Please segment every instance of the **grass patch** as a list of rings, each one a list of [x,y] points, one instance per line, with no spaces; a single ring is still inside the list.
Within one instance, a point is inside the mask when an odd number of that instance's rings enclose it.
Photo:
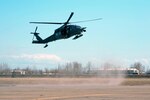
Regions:
[[[120,84],[123,85],[133,86],[136,85],[150,85],[150,78],[127,78]]]

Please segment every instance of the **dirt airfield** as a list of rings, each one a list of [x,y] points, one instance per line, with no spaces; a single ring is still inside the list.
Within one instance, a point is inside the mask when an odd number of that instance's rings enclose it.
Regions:
[[[150,79],[148,78],[138,78],[134,79],[124,78],[0,78],[0,100],[150,100]]]

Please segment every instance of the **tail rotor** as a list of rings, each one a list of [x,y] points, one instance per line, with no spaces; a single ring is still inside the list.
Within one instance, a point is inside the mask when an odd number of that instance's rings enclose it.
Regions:
[[[33,33],[33,37],[32,40],[34,40],[34,35],[36,35],[40,33],[37,33],[38,26],[37,28],[37,25],[34,32],[31,32],[32,35]]]

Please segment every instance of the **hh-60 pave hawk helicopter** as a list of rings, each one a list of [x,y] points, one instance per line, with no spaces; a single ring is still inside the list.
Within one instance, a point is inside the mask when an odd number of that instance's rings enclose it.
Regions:
[[[76,36],[72,39],[74,40],[82,36],[83,36],[82,32],[86,32],[86,27],[82,27],[77,25],[71,25],[71,23],[77,23],[90,21],[101,20],[102,18],[95,19],[91,20],[87,20],[74,22],[69,22],[72,17],[74,13],[72,12],[69,17],[67,21],[65,22],[31,22],[29,23],[40,24],[63,24],[63,25],[55,30],[54,34],[44,39],[43,39],[38,35],[40,34],[36,32],[38,27],[36,27],[35,32],[31,32],[32,35],[33,33],[33,39],[32,43],[37,44],[47,44],[43,47],[46,48],[48,46],[48,42],[50,42],[61,39],[67,39],[73,36]],[[36,40],[34,40],[34,35],[36,38]]]

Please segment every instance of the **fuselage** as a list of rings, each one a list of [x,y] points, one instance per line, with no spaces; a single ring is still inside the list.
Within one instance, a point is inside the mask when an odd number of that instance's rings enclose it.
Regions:
[[[83,35],[80,33],[85,32],[85,27],[81,28],[80,26],[76,25],[64,25],[60,27],[55,30],[53,35],[50,36],[42,40],[37,39],[40,38],[39,37],[38,35],[34,35],[36,36],[37,40],[38,41],[34,41],[31,43],[43,44],[57,40],[70,38],[70,37],[74,36],[78,38],[78,36],[79,36]]]
[[[62,26],[55,30],[54,34],[52,34],[56,36],[54,37],[57,39],[66,39],[71,37],[75,35],[81,34],[83,31],[83,30],[80,26],[74,25],[65,25],[67,26]]]

